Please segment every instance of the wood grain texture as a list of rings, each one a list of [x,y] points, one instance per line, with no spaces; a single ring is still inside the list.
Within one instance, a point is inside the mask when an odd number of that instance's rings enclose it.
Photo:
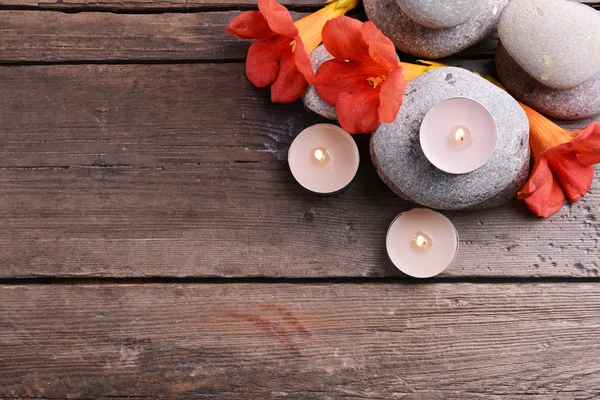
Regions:
[[[384,239],[387,227],[396,214],[412,206],[393,195],[378,179],[368,159],[368,137],[357,137],[363,160],[355,185],[346,193],[333,197],[317,197],[303,191],[290,174],[286,164],[287,148],[298,131],[321,120],[298,105],[276,105],[269,102],[268,90],[254,89],[243,76],[243,64],[119,65],[0,67],[0,128],[0,222],[0,277],[75,276],[100,277],[208,277],[382,277],[399,275],[385,256]],[[460,232],[462,245],[458,259],[444,276],[561,276],[597,278],[599,273],[600,207],[600,176],[596,176],[591,192],[582,201],[545,220],[528,217],[520,205],[512,202],[498,209],[466,213],[448,213]]]
[[[79,62],[156,61],[225,61],[240,62],[245,59],[251,41],[240,40],[226,33],[225,28],[238,11],[226,11],[191,13],[131,14],[95,12],[67,13],[59,12],[0,10],[0,63],[29,63],[34,62],[53,63],[75,61]],[[498,39],[491,38],[460,53],[456,57],[487,56],[492,59]],[[293,18],[299,19],[307,13],[293,12]],[[413,60],[412,56],[400,55],[403,60]]]
[[[376,284],[301,285],[245,284],[213,285],[96,285],[0,286],[0,397],[93,398],[104,396],[131,396],[159,398],[306,399],[394,398],[411,399],[479,399],[516,398],[555,399],[592,399],[600,395],[600,313],[600,288],[597,284],[464,284],[402,285]]]
[[[75,61],[79,62],[155,61],[241,61],[245,59],[250,42],[238,39],[226,33],[225,29],[230,20],[240,12],[225,11],[190,13],[129,14],[96,12],[65,13],[61,12],[0,10],[0,63],[63,62]],[[493,58],[498,38],[492,37],[461,52],[452,58]],[[407,61],[415,60],[412,56],[401,54],[401,59]],[[307,14],[293,12],[294,19],[298,19]]]
[[[245,57],[250,42],[238,40],[224,31],[228,23],[239,12],[213,12],[182,14],[147,14],[79,13],[71,14],[59,12],[27,11],[0,11],[0,62],[40,61],[44,62],[72,61],[159,60],[239,60]]]
[[[34,7],[42,9],[63,10],[76,10],[99,9],[131,11],[142,10],[180,9],[187,10],[191,9],[198,10],[205,10],[241,8],[241,9],[256,8],[257,0],[240,0],[236,1],[226,0],[99,0],[95,1],[87,0],[0,0],[0,7]],[[280,3],[292,8],[308,8],[315,9],[323,5],[324,0],[279,0]],[[600,0],[575,0],[591,6],[600,9]]]

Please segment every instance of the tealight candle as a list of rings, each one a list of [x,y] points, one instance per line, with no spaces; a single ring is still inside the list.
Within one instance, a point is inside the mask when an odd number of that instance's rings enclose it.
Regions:
[[[305,188],[312,192],[320,194],[331,194],[341,191],[350,185],[358,170],[360,158],[357,146],[351,135],[338,126],[330,124],[317,124],[306,129],[297,136],[289,148],[288,161],[293,177]]]
[[[420,130],[420,143],[423,151],[428,160],[440,170],[453,174],[462,174],[471,172],[483,166],[492,156],[496,146],[497,138],[497,128],[493,117],[487,109],[476,101],[466,98],[451,98],[437,104],[428,112],[422,122]]]
[[[386,243],[387,252],[390,259],[397,268],[408,275],[419,278],[427,278],[440,274],[450,265],[458,251],[458,234],[452,223],[443,215],[428,209],[418,208],[398,215],[391,224],[387,232]]]

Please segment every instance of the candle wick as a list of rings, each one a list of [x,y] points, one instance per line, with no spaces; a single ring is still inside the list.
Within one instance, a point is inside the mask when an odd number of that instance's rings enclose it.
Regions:
[[[319,149],[316,149],[314,153],[315,158],[320,161],[323,160],[324,156],[323,151]]]
[[[464,130],[461,128],[460,128],[456,131],[455,138],[456,140],[461,142],[464,141]]]

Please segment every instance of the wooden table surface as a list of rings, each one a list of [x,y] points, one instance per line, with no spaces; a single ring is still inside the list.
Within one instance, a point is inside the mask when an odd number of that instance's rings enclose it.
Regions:
[[[316,197],[303,191],[291,176],[286,161],[288,146],[301,129],[325,120],[305,110],[300,102],[286,106],[270,103],[268,90],[254,88],[244,77],[244,58],[249,44],[224,34],[225,25],[242,9],[254,9],[256,1],[200,0],[0,0],[0,398],[54,398],[389,399],[599,399],[600,391],[600,168],[589,195],[546,220],[530,217],[516,200],[494,210],[447,213],[461,234],[460,256],[448,271],[433,280],[419,281],[402,276],[386,258],[384,240],[387,227],[396,214],[414,207],[392,194],[377,177],[368,158],[368,137],[357,137],[363,160],[355,186],[336,197]],[[493,71],[493,38],[443,62],[480,71]],[[319,0],[286,0],[296,17],[318,8]],[[573,129],[590,121],[563,123]]]

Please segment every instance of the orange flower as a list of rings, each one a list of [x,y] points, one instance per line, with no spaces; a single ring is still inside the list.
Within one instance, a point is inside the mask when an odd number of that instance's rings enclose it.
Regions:
[[[568,131],[560,127],[528,106],[521,104],[529,119],[530,131],[530,144],[534,159],[534,167],[533,172],[525,186],[518,194],[518,199],[523,199],[530,210],[537,216],[548,217],[561,209],[565,201],[565,196],[571,202],[578,202],[587,192],[591,186],[594,174],[594,164],[600,163],[600,122],[595,122],[582,129],[575,131]]]
[[[392,123],[401,107],[405,83],[402,66],[399,65],[394,45],[372,22],[363,23],[355,19],[343,17],[327,22],[323,30],[323,39],[325,47],[334,58],[324,63],[318,70],[313,84],[319,96],[327,103],[335,107],[341,127],[353,134],[374,132],[381,122]]]
[[[359,0],[342,0],[334,1],[322,9],[294,23],[288,9],[273,0],[258,0],[259,11],[252,11],[244,12],[232,19],[226,30],[230,34],[242,39],[256,39],[248,51],[246,66],[246,73],[249,80],[257,87],[265,87],[271,84],[271,98],[273,102],[290,103],[298,99],[307,89],[308,83],[314,76],[309,55],[321,42],[321,34],[323,27],[328,20],[342,15],[356,6]]]
[[[523,199],[531,212],[538,216],[546,218],[559,211],[564,204],[566,197],[572,203],[580,200],[590,188],[593,180],[594,172],[594,164],[600,163],[600,122],[594,122],[582,129],[575,131],[565,130],[523,103],[519,103],[527,115],[530,129],[530,145],[534,160],[534,167],[529,179],[516,198]],[[505,87],[494,78],[486,75],[480,75],[505,91]]]

